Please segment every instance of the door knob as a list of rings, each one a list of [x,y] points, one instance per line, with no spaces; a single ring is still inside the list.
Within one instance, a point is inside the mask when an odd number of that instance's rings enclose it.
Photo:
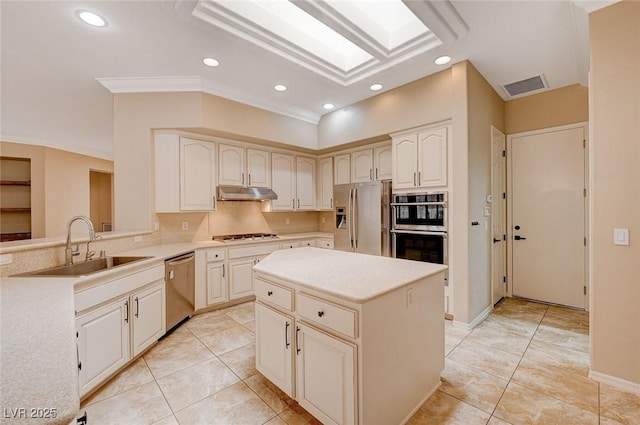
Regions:
[[[518,236],[520,235],[515,235],[514,238],[516,240],[526,240],[526,237]]]

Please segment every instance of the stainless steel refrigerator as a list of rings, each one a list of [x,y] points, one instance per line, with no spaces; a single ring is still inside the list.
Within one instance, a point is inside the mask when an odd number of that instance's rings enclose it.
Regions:
[[[334,249],[360,253],[387,256],[391,256],[390,233],[390,214],[391,180],[339,185],[334,186],[335,223],[334,228]]]

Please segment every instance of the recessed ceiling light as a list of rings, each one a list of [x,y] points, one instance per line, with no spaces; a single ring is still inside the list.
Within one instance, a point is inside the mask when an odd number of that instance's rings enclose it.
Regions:
[[[207,58],[203,59],[203,61],[204,64],[211,67],[215,67],[219,66],[219,62],[216,59],[212,58]]]
[[[444,65],[450,62],[451,61],[451,57],[449,56],[441,56],[437,58],[436,58],[434,62],[438,65]]]
[[[329,110],[334,108],[334,105],[330,103],[327,103],[323,105],[323,108]]]
[[[84,22],[90,25],[97,27],[102,27],[106,26],[106,21],[100,16],[92,12],[86,11],[78,11],[77,16]]]
[[[277,85],[275,85],[274,88],[276,91],[283,92],[287,90],[287,87],[285,85],[279,84]]]
[[[383,86],[380,84],[374,84],[370,86],[370,90],[374,91],[378,91],[382,89]]]

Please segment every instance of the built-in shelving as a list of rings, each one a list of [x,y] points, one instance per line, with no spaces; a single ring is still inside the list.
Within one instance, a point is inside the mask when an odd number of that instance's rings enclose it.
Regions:
[[[1,157],[0,178],[0,241],[7,241],[31,239],[31,160],[26,158]]]

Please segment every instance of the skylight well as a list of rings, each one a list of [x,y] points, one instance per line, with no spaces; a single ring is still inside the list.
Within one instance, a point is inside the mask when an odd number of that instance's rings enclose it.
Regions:
[[[442,44],[439,38],[400,0],[360,0],[340,1],[318,0],[200,0],[192,12],[193,16],[241,37],[315,72],[345,85],[353,83],[387,68],[396,62],[407,59]]]

